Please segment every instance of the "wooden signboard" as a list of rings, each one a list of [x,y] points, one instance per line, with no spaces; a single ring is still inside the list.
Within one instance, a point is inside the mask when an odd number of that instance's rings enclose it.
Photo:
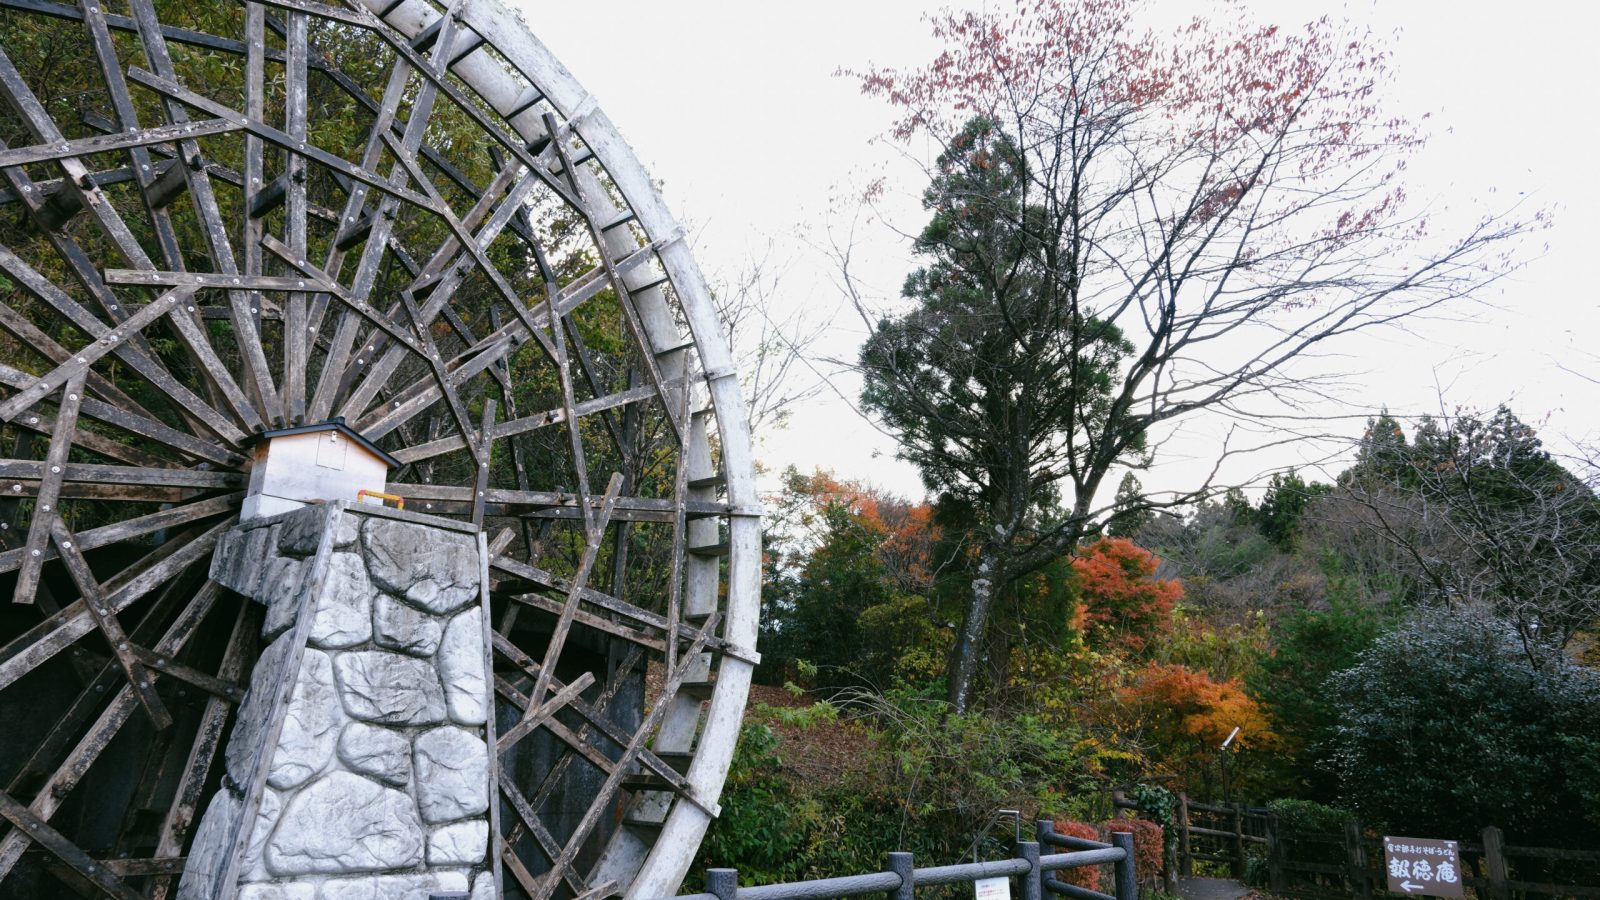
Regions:
[[[1388,890],[1393,893],[1463,899],[1462,871],[1457,844],[1453,841],[1385,836],[1383,842]]]

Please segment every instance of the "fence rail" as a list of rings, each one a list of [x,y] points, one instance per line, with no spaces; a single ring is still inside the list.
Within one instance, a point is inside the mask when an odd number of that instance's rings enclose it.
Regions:
[[[916,888],[973,882],[987,878],[1007,877],[1017,880],[1017,900],[1044,900],[1045,893],[1082,900],[1137,900],[1133,835],[1115,831],[1109,844],[1056,834],[1050,821],[1041,819],[1036,825],[1036,841],[1017,842],[1014,858],[983,862],[916,868],[912,853],[896,852],[888,854],[886,871],[813,880],[740,887],[737,868],[714,868],[706,870],[706,891],[664,900],[819,900],[884,893],[890,900],[914,900]],[[1051,873],[1075,868],[1111,864],[1114,870],[1114,894],[1105,894],[1062,882]],[[1066,851],[1041,855],[1041,845]]]

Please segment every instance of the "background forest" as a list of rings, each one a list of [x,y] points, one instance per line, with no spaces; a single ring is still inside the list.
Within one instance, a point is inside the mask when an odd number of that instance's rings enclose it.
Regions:
[[[943,680],[973,552],[957,510],[891,496],[825,473],[788,472],[771,529],[762,674],[768,685],[744,734],[725,806],[704,853],[709,864],[735,863],[755,881],[874,869],[885,850],[904,848],[946,859],[961,856],[996,808],[1093,823],[1111,817],[1110,790],[1117,786],[1170,817],[1170,792],[1277,806],[1301,817],[1350,813],[1390,832],[1463,837],[1497,824],[1518,844],[1588,847],[1600,837],[1600,651],[1595,641],[1600,507],[1592,485],[1545,452],[1531,429],[1503,408],[1490,415],[1426,420],[1410,434],[1387,414],[1370,420],[1355,461],[1332,485],[1281,474],[1253,502],[1237,489],[1178,513],[1115,513],[1100,534],[999,594],[980,669],[981,704],[962,715],[949,714]],[[1121,486],[1125,506],[1139,491],[1132,475]]]

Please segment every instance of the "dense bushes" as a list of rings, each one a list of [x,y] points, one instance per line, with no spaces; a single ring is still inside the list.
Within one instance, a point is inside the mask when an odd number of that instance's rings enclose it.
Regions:
[[[1393,631],[1377,639],[1355,666],[1329,678],[1330,700],[1341,716],[1331,739],[1330,764],[1340,783],[1342,802],[1369,822],[1409,832],[1461,837],[1488,825],[1499,825],[1519,843],[1572,842],[1586,830],[1590,841],[1600,837],[1596,815],[1594,774],[1600,762],[1600,676],[1542,645],[1526,643],[1504,622],[1456,610],[1434,609],[1418,612]]]
[[[722,799],[723,815],[713,823],[701,848],[704,866],[736,866],[744,883],[767,883],[879,870],[888,851],[907,850],[927,861],[954,862],[970,854],[975,836],[998,808],[1021,808],[1025,819],[1057,813],[1087,788],[1071,736],[1027,717],[997,721],[983,716],[944,716],[942,703],[901,691],[884,695],[852,690],[837,701],[847,729],[854,735],[852,765],[828,776],[803,779],[784,762],[785,744],[781,731],[760,718],[782,718],[788,723],[781,729],[798,742],[810,738],[805,716],[778,717],[770,710],[744,726]],[[998,836],[979,849],[988,856],[1008,850]]]
[[[1277,817],[1280,827],[1287,832],[1315,834],[1338,834],[1353,816],[1349,811],[1308,800],[1289,798],[1279,798],[1267,803],[1268,810]]]
[[[1104,823],[1102,831],[1108,838],[1111,832],[1130,832],[1134,839],[1136,879],[1142,884],[1153,884],[1159,877],[1163,866],[1164,838],[1165,830],[1159,825],[1144,818],[1116,818]]]
[[[1060,881],[1090,890],[1103,891],[1100,866],[1084,866],[1058,871],[1056,876]],[[1069,837],[1098,841],[1102,839],[1099,830],[1090,824],[1071,820],[1058,819],[1054,821],[1053,826],[1055,833]]]

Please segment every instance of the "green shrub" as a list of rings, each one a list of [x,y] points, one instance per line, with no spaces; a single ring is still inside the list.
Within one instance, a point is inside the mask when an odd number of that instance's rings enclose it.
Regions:
[[[1331,740],[1331,766],[1341,785],[1341,800],[1371,825],[1458,839],[1493,824],[1522,844],[1592,845],[1600,837],[1584,794],[1595,787],[1596,722],[1600,722],[1600,672],[1573,664],[1558,648],[1525,641],[1509,623],[1457,609],[1422,610],[1364,652],[1357,665],[1329,679],[1330,700],[1341,718]]]
[[[1240,881],[1251,887],[1262,888],[1269,886],[1270,879],[1268,860],[1263,854],[1247,854]]]
[[[785,728],[832,724],[835,711],[873,734],[863,745],[873,754],[863,765],[833,778],[804,781],[783,767],[783,735],[757,721],[744,726],[721,800],[722,816],[713,822],[702,845],[696,879],[705,867],[737,867],[741,883],[751,885],[879,871],[889,851],[912,851],[922,866],[970,860],[975,835],[999,808],[1021,809],[1026,822],[1043,809],[1064,808],[1088,792],[1077,780],[1084,766],[1073,748],[1074,737],[1028,717],[945,716],[941,703],[903,692],[888,696],[854,690],[818,714],[819,705],[783,712]],[[1009,853],[1009,827],[980,840],[977,852],[988,858]]]
[[[1297,799],[1276,799],[1267,804],[1268,809],[1277,816],[1282,831],[1321,834],[1340,834],[1345,823],[1353,817],[1349,811],[1307,800]]]

